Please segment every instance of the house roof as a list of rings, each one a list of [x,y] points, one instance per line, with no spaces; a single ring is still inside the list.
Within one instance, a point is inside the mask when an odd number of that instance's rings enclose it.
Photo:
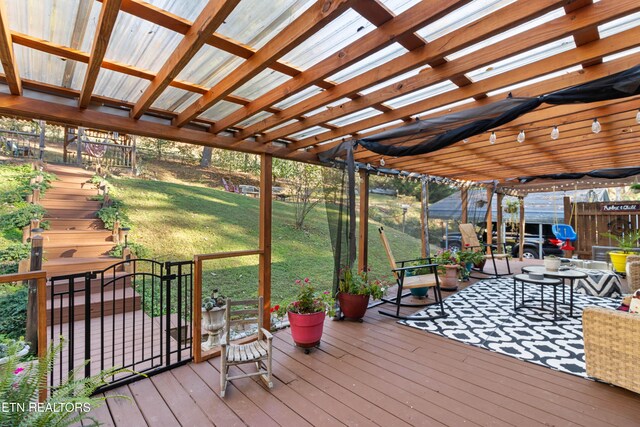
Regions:
[[[342,139],[369,135],[413,120],[471,108],[503,99],[509,91],[516,96],[537,96],[627,69],[640,63],[640,4],[635,0],[552,0],[522,1],[500,0],[443,0],[436,2],[413,0],[189,0],[101,0],[8,0],[0,12],[0,59],[4,68],[0,90],[0,113],[144,135],[311,162]],[[587,104],[544,106],[495,130],[498,141],[491,145],[485,133],[437,152],[408,158],[385,158],[387,166],[419,173],[476,181],[563,172],[582,172],[601,167],[640,166],[640,151],[635,134],[638,97]],[[355,157],[359,162],[379,164],[380,156],[360,148]],[[604,129],[595,135],[589,127],[596,116]],[[560,138],[554,141],[548,136],[553,126],[559,126]],[[526,130],[526,141],[521,144],[515,141],[520,130]]]

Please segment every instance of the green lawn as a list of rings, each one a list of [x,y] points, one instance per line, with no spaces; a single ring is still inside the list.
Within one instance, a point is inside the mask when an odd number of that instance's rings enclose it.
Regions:
[[[259,203],[257,199],[206,187],[127,178],[111,179],[115,189],[115,194],[125,202],[133,225],[130,236],[131,240],[149,247],[155,258],[162,261],[192,259],[195,254],[254,249],[258,248],[258,225]],[[308,277],[321,288],[330,288],[333,264],[329,235],[324,205],[318,205],[308,216],[304,231],[293,228],[295,208],[292,203],[274,202],[273,211],[272,299],[275,303],[295,292],[294,279]],[[258,256],[206,262],[203,276],[206,293],[217,286],[224,295],[234,297],[257,295]],[[369,242],[370,262],[373,275],[381,278],[390,276],[389,265],[376,230],[379,224],[371,221]],[[387,234],[397,259],[414,258],[420,255],[420,241],[387,226]]]

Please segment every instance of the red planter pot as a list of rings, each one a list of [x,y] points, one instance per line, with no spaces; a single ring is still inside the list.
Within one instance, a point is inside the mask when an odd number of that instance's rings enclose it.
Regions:
[[[309,314],[300,314],[288,312],[288,318],[290,323],[292,338],[297,346],[303,348],[309,348],[317,346],[320,342],[322,336],[325,313],[321,312]]]
[[[369,300],[369,295],[357,295],[340,292],[337,296],[342,314],[345,318],[354,319],[362,319],[366,312]]]

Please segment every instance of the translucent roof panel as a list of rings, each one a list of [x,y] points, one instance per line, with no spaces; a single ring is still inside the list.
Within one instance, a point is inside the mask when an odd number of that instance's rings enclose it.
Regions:
[[[21,78],[58,86],[61,87],[65,69],[68,64],[74,64],[77,71],[83,76],[86,70],[86,64],[73,61],[39,51],[27,48],[20,45],[14,45],[14,52],[16,59],[18,68]],[[69,87],[77,90],[81,89],[83,82],[83,77],[77,79],[73,79],[72,83]]]
[[[447,56],[447,60],[454,60],[474,52],[485,47],[493,45],[503,40],[507,39],[523,32],[539,26],[565,15],[565,12],[563,8],[559,8],[535,19],[529,21],[516,27],[503,32],[492,37],[486,39],[479,43],[473,45]]]
[[[179,74],[177,78],[181,80],[189,81],[207,87],[212,87],[238,67],[245,60],[209,45],[204,45]]]
[[[640,25],[640,12],[636,12],[638,13],[631,14],[613,21],[611,21],[598,27],[599,33],[601,38],[605,38],[629,29],[636,27]]]
[[[313,4],[316,0],[242,0],[216,32],[257,49],[263,46]]]
[[[298,139],[302,139],[306,138],[326,132],[327,130],[326,128],[318,126],[314,126],[297,133],[290,135],[291,138]]]
[[[299,121],[295,119],[292,119],[273,127],[266,129],[267,132],[271,132],[283,127],[287,126],[291,124],[296,123]]]
[[[311,86],[283,100],[275,105],[278,108],[285,109],[322,91],[322,89],[316,86]]]
[[[626,56],[640,52],[640,47],[636,47],[636,48],[631,49],[616,53],[616,54],[611,55],[603,57],[603,62],[609,62],[623,57]]]
[[[300,44],[290,52],[281,58],[284,61],[302,69],[306,69],[324,59],[348,45],[358,40],[376,27],[352,9],[348,9],[338,17]]]
[[[89,51],[92,44],[101,7],[101,3],[93,1],[81,0],[5,0],[10,29],[58,44],[71,47],[85,51]],[[77,25],[78,29],[74,39],[74,29]]]
[[[392,108],[398,108],[444,93],[458,88],[459,87],[449,80],[436,84],[430,86],[393,99],[385,103]]]
[[[385,80],[369,88],[360,91],[361,94],[365,95],[371,93],[380,89],[401,81],[414,76],[418,75],[422,69],[427,68],[431,68],[428,66],[423,66],[425,67],[418,68],[402,74],[391,79]]]
[[[117,19],[107,50],[105,58],[156,72],[157,73],[178,45],[182,39],[183,35],[151,23],[124,12],[120,12]]]
[[[553,78],[557,77],[573,72],[578,71],[582,69],[582,65],[578,65],[565,69],[561,70],[532,79],[513,85],[508,86],[494,91],[488,92],[487,95],[488,97],[503,93],[511,92],[523,87]],[[514,96],[518,96],[518,92],[514,92]]]
[[[147,80],[132,76],[126,75],[102,68],[97,79],[94,94],[100,95],[124,101],[135,102],[148,86],[150,82]]]
[[[360,111],[353,113],[327,123],[336,126],[343,126],[381,114],[382,112],[373,108],[367,108]]]
[[[468,98],[463,100],[448,104],[435,108],[427,110],[418,114],[419,115],[415,115],[420,118],[420,117],[439,113],[440,112],[447,111],[453,108],[455,108],[463,105],[473,103],[477,101],[472,98]],[[468,107],[471,108],[473,107]]]
[[[468,4],[459,8],[451,13],[418,31],[417,33],[429,41],[432,41],[464,26],[496,11],[514,2],[516,0],[474,0]]]
[[[233,103],[225,101],[220,101],[211,107],[206,111],[198,117],[216,121],[221,119],[232,113],[241,107],[240,105]]]
[[[265,69],[257,75],[233,92],[232,94],[252,100],[266,93],[270,90],[289,80],[291,77],[282,73],[269,69]]]
[[[565,52],[576,47],[572,36],[570,36],[522,53],[492,64],[490,66],[470,72],[466,75],[473,81],[479,81],[526,65],[532,63],[536,62],[560,53]]]
[[[313,110],[309,111],[306,115],[307,116],[315,115],[316,114],[324,111],[331,108],[345,103],[351,101],[351,99],[349,98],[342,98],[338,100],[337,100]]]
[[[176,87],[168,86],[153,104],[153,107],[166,110],[173,111],[179,113],[201,96],[201,94],[187,91]]]
[[[208,2],[208,0],[187,0],[189,1],[181,0],[146,0],[146,2],[150,4],[187,20],[194,21]]]
[[[381,1],[393,14],[398,15],[420,2],[420,0],[383,0]]]
[[[353,78],[365,72],[397,58],[408,51],[404,47],[397,43],[393,43],[393,44],[383,49],[368,56],[362,60],[329,77],[330,80],[340,83]]]
[[[365,134],[383,129],[383,128],[397,125],[405,123],[403,121],[398,119],[393,121],[378,125],[375,126],[370,128],[365,129],[359,132],[359,134]]]
[[[239,128],[240,127],[244,127],[252,125],[264,119],[273,115],[273,113],[262,111],[243,121],[238,123]]]

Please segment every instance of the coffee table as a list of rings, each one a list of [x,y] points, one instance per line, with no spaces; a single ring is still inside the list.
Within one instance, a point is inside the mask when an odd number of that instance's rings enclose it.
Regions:
[[[574,282],[579,279],[585,279],[589,276],[584,272],[569,268],[556,271],[549,271],[543,266],[526,266],[522,268],[522,273],[535,273],[542,274],[546,277],[560,279],[562,280],[563,286],[565,283],[565,279],[570,280],[570,289],[569,316],[573,318],[573,306],[574,286]],[[563,296],[562,303],[566,305],[565,294],[565,286],[562,287]]]
[[[562,320],[564,317],[558,315],[557,306],[558,306],[557,295],[557,286],[563,286],[563,282],[562,279],[545,277],[541,279],[536,279],[530,278],[528,274],[518,274],[513,277],[514,301],[514,313],[521,309],[530,309],[548,311],[552,312],[554,321]],[[524,283],[532,284],[540,286],[540,299],[525,299],[524,292]],[[553,310],[550,309],[544,306],[544,287],[553,286]],[[521,289],[521,303],[518,305],[517,290],[517,285],[520,281]],[[527,305],[527,303],[535,302],[540,300],[540,306]],[[531,319],[527,316],[531,320],[539,320],[543,321],[547,319]]]

